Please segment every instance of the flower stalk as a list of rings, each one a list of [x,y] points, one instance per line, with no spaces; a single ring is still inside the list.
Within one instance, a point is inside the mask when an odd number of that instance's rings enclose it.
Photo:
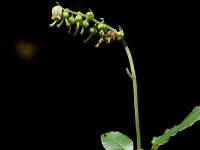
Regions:
[[[52,27],[58,22],[57,27],[60,27],[65,20],[66,24],[66,27],[68,27],[68,33],[71,33],[71,26],[76,23],[75,33],[74,31],[73,36],[76,36],[78,32],[80,27],[82,27],[79,35],[83,35],[85,29],[89,27],[89,35],[85,40],[83,40],[84,43],[88,42],[91,37],[96,34],[100,36],[100,38],[95,46],[97,48],[99,47],[101,43],[106,42],[104,43],[109,44],[116,40],[121,41],[123,45],[128,58],[131,72],[130,73],[127,67],[126,69],[127,73],[130,78],[131,78],[133,85],[134,108],[135,124],[136,131],[137,145],[137,150],[141,150],[141,143],[140,126],[139,119],[138,100],[137,81],[136,76],[133,59],[131,53],[127,44],[124,38],[124,33],[121,27],[119,25],[119,31],[114,28],[106,24],[105,23],[103,18],[99,18],[103,21],[99,21],[94,18],[94,14],[90,8],[90,11],[85,14],[80,12],[80,11],[76,12],[71,10],[67,8],[64,8],[57,3],[57,6],[53,7],[52,12],[52,20],[54,20],[54,22],[49,26]],[[92,21],[93,25],[89,26]]]

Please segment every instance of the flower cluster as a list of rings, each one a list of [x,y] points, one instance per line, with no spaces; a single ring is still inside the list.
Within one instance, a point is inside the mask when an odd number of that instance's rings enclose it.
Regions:
[[[111,27],[104,23],[104,19],[100,17],[101,21],[96,21],[98,20],[94,19],[94,15],[91,9],[85,14],[84,15],[81,11],[75,12],[67,8],[64,8],[57,3],[57,5],[52,8],[52,15],[51,19],[54,21],[48,26],[53,27],[55,24],[59,29],[64,22],[65,22],[65,26],[68,27],[68,32],[70,35],[72,31],[72,25],[76,24],[75,32],[74,30],[73,36],[76,36],[79,31],[80,36],[81,34],[82,36],[86,28],[89,28],[89,31],[90,35],[84,40],[82,41],[85,43],[94,35],[98,33],[100,37],[97,44],[95,46],[97,49],[101,43],[104,42],[107,44],[109,44],[114,41],[117,40],[122,40],[120,39],[124,38],[124,33],[122,29],[122,28],[119,27],[119,31]]]

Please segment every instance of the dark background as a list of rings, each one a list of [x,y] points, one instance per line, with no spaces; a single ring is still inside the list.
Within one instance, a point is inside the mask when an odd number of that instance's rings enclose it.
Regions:
[[[9,1],[1,3],[2,8],[1,13],[0,55],[1,67],[1,125],[1,131],[4,143],[8,149],[12,148],[29,149],[35,148],[40,149],[103,149],[100,139],[100,135],[109,131],[120,131],[128,136],[136,142],[134,123],[132,84],[124,69],[129,66],[126,54],[120,42],[114,42],[109,46],[102,44],[97,50],[94,46],[99,38],[93,37],[86,45],[81,41],[88,36],[87,30],[82,37],[78,35],[74,37],[68,34],[64,24],[60,30],[55,27],[50,28],[52,7],[56,5],[56,1],[38,1]],[[199,86],[200,82],[199,75],[199,51],[198,14],[197,4],[185,2],[180,3],[168,2],[141,2],[124,0],[119,2],[95,1],[62,0],[58,2],[64,7],[67,7],[75,11],[79,10],[85,13],[91,8],[97,19],[103,17],[106,23],[116,28],[121,24],[125,33],[125,38],[133,56],[138,81],[139,103],[142,143],[143,149],[150,149],[152,137],[162,135],[166,128],[171,128],[182,121],[200,101]],[[196,149],[199,144],[196,137],[199,133],[199,122],[180,133],[159,149]],[[26,59],[20,55],[19,43],[28,44],[36,47],[34,51],[35,55]]]

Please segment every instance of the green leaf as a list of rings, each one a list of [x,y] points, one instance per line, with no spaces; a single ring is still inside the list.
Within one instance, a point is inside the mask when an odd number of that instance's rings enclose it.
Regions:
[[[125,135],[119,132],[115,131],[110,131],[112,132],[105,133],[101,135],[101,140],[103,147],[107,150],[133,150],[133,144],[132,140]]]
[[[200,106],[196,106],[188,116],[178,125],[177,125],[170,129],[167,129],[162,136],[154,137],[152,141],[153,146],[152,147],[152,149],[152,150],[156,150],[160,144],[161,145],[162,145],[168,142],[170,137],[176,135],[178,131],[181,131],[186,128],[191,126],[196,122],[200,120]],[[153,148],[153,147],[157,147],[155,148]]]

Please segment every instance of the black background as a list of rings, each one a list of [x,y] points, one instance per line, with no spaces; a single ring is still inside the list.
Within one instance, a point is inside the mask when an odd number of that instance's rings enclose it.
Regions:
[[[119,131],[127,135],[136,142],[134,123],[132,84],[124,69],[129,66],[126,54],[120,42],[114,42],[109,46],[102,44],[97,50],[94,46],[98,40],[96,36],[84,45],[81,41],[88,36],[86,31],[83,37],[78,35],[74,37],[68,34],[64,26],[60,29],[50,28],[52,7],[56,5],[56,1],[38,1],[9,1],[1,3],[2,8],[1,12],[2,16],[1,23],[0,46],[1,52],[0,56],[1,64],[1,118],[3,142],[9,150],[11,148],[30,149],[34,148],[41,149],[103,149],[100,139],[100,135],[109,131]],[[125,38],[133,56],[138,82],[138,90],[142,143],[143,149],[150,149],[152,137],[162,135],[166,128],[171,128],[182,121],[199,102],[200,98],[199,89],[200,80],[199,75],[199,41],[197,4],[185,2],[178,3],[170,2],[141,2],[124,0],[119,2],[95,1],[62,0],[58,3],[75,11],[88,12],[88,7],[92,9],[97,19],[103,17],[106,23],[116,28],[121,25],[125,33]],[[159,149],[196,149],[198,145],[199,123],[179,133]],[[33,63],[26,63],[16,56],[12,43],[19,38],[39,44],[39,50]]]

